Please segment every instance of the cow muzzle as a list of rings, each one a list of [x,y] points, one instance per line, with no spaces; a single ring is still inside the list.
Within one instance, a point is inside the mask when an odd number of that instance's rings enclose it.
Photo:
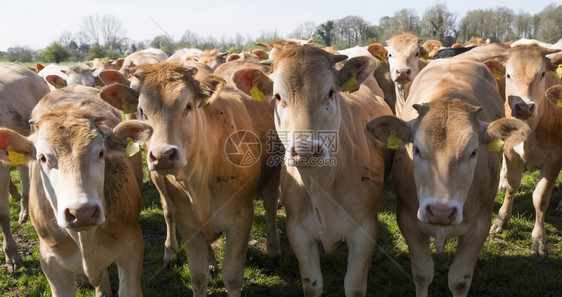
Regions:
[[[454,225],[458,224],[462,222],[462,207],[455,203],[449,202],[445,202],[433,201],[435,202],[422,203],[418,211],[418,219],[423,222],[428,223],[440,225]]]
[[[327,148],[321,142],[317,141],[298,141],[289,149],[288,164],[290,166],[304,167],[317,166],[321,165],[325,160],[329,158],[329,153]]]
[[[537,107],[534,101],[530,101],[528,102],[524,100],[520,97],[514,96],[508,96],[508,102],[511,109],[511,115],[517,119],[526,120],[533,116],[537,114]]]
[[[149,170],[161,172],[166,171],[175,170],[186,165],[186,160],[178,146],[171,145],[157,145],[150,148],[147,155],[147,163]]]
[[[64,209],[64,224],[61,225],[61,227],[69,229],[76,231],[84,231],[90,229],[90,228],[103,223],[105,221],[105,217],[103,211],[101,207],[98,203],[80,203],[71,205]]]
[[[412,70],[410,67],[404,66],[400,66],[402,67],[398,67],[395,72],[395,77],[394,81],[403,83],[408,82],[412,80]]]

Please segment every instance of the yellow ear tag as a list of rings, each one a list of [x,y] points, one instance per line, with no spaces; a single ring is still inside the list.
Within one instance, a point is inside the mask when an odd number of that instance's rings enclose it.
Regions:
[[[125,155],[128,159],[132,157],[137,154],[140,150],[140,148],[139,144],[134,142],[132,138],[127,138],[127,146],[124,153],[125,153]]]
[[[557,106],[562,107],[562,97],[560,97],[557,101]]]
[[[11,166],[19,166],[23,164],[27,163],[27,158],[22,154],[10,150],[6,150],[8,154],[8,158],[11,163]]]
[[[345,84],[342,90],[342,91],[351,93],[355,92],[359,90],[359,87],[357,83],[357,77],[356,79],[357,74],[353,74],[352,78]]]
[[[501,139],[499,138],[497,138],[487,144],[486,151],[489,152],[502,152],[503,150],[504,141]]]
[[[561,79],[562,77],[562,64],[559,64],[557,70],[553,72],[552,77],[554,78]]]
[[[198,106],[198,108],[203,108],[207,107],[210,103],[210,97],[205,97],[200,103]]]
[[[121,106],[125,114],[126,113],[135,113],[137,110],[137,106],[125,100],[124,99]]]
[[[96,80],[95,83],[96,86],[100,86],[101,87],[105,86],[105,83],[104,82],[100,80]]]
[[[259,90],[256,83],[252,83],[252,87],[250,91],[251,96],[254,100],[255,101],[261,102],[265,101],[265,97],[263,93]]]
[[[384,58],[382,52],[378,52],[376,55],[382,60],[384,60]]]
[[[56,83],[55,86],[56,89],[60,89],[64,87],[64,85],[59,83]]]
[[[503,78],[504,76],[505,75],[501,72],[495,69],[492,70],[494,77],[497,79],[495,80],[499,80]]]
[[[390,149],[397,149],[403,144],[402,140],[395,136],[396,135],[391,134],[387,139],[387,147]]]
[[[431,57],[431,52],[427,52],[424,56],[423,58],[427,60],[428,59]]]

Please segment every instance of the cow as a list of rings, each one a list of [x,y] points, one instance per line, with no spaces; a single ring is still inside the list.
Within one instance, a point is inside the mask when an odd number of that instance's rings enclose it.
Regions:
[[[138,220],[142,205],[140,190],[134,176],[133,170],[124,154],[127,144],[132,141],[147,141],[152,131],[149,125],[136,121],[120,122],[120,114],[97,97],[97,89],[80,86],[71,86],[47,94],[33,110],[31,123],[33,132],[28,138],[13,130],[5,128],[0,129],[0,161],[8,162],[7,153],[8,149],[20,154],[31,162],[31,185],[29,207],[31,221],[39,237],[40,245],[40,261],[42,269],[49,282],[53,296],[74,296],[74,273],[85,274],[96,291],[96,296],[111,296],[107,267],[113,262],[117,263],[120,279],[119,296],[142,296],[140,279],[143,254],[143,244],[141,231]]]
[[[55,90],[70,85],[82,85],[91,87],[95,87],[95,78],[93,74],[93,71],[88,65],[79,63],[81,64],[70,66],[62,66],[50,64],[37,73],[48,83],[51,90]]]
[[[531,254],[540,260],[547,256],[546,241],[546,234],[544,226],[545,214],[556,179],[562,167],[562,141],[553,133],[562,123],[562,111],[544,95],[547,88],[556,84],[562,84],[562,80],[551,77],[556,66],[545,56],[560,51],[556,49],[546,49],[535,44],[515,46],[509,49],[507,59],[505,63],[505,107],[507,116],[523,120],[527,122],[531,128],[531,133],[524,143],[510,150],[505,152],[506,176],[507,180],[504,201],[490,230],[493,234],[505,230],[511,216],[513,200],[520,185],[524,166],[530,169],[542,168],[538,183],[533,193],[533,204],[535,208],[536,216],[535,225],[532,232]]]
[[[183,62],[189,60],[197,60],[203,52],[202,50],[195,48],[184,48],[177,50],[174,54],[167,59],[167,61],[172,62]]]
[[[434,237],[436,251],[442,251],[448,239],[458,237],[457,253],[448,273],[449,287],[454,296],[467,296],[480,250],[487,237],[492,215],[492,209],[497,188],[502,145],[496,144],[503,142],[503,149],[507,149],[524,140],[530,128],[520,120],[503,118],[504,114],[503,103],[497,91],[493,74],[481,63],[468,60],[441,59],[432,62],[420,72],[413,81],[402,118],[387,116],[375,118],[367,124],[367,129],[374,138],[390,147],[398,148],[395,154],[393,168],[393,178],[397,199],[397,222],[408,245],[417,296],[427,296],[429,286],[432,281],[434,268],[430,248],[430,237]]]
[[[228,54],[228,52],[221,52],[215,49],[211,49],[213,50],[204,50],[202,54],[200,56],[198,60],[198,62],[199,62],[208,66],[214,71],[218,67],[226,62],[226,58]]]
[[[416,75],[429,63],[425,58],[426,54],[425,49],[420,44],[422,40],[413,34],[408,33],[404,33],[393,37],[387,41],[388,60],[391,79],[395,82],[396,101],[395,106],[395,114],[401,116],[404,103],[407,98],[411,84]]]
[[[377,237],[377,212],[385,172],[384,158],[391,159],[384,148],[377,145],[367,134],[364,127],[368,120],[378,115],[392,114],[387,104],[369,88],[361,84],[368,79],[374,80],[372,75],[375,65],[372,57],[362,56],[349,59],[339,71],[334,65],[348,58],[344,55],[334,55],[312,45],[287,44],[274,44],[275,54],[270,75],[252,69],[236,71],[232,76],[238,88],[247,94],[255,93],[255,88],[275,102],[275,126],[284,150],[284,165],[281,174],[281,199],[285,206],[287,233],[291,245],[297,257],[305,296],[321,296],[323,289],[323,280],[320,265],[319,242],[329,254],[344,240],[348,246],[348,267],[344,283],[346,296],[365,296],[367,287],[367,276]],[[343,95],[339,92],[355,92]]]
[[[463,47],[451,48],[441,49],[439,50],[428,59],[433,60],[444,58],[446,58],[453,57],[468,51],[476,47],[477,46],[472,46],[468,47]]]
[[[123,59],[122,66],[118,71],[124,74],[128,77],[130,76],[130,71],[136,66],[144,64],[148,64],[161,63],[167,61],[168,57],[164,52],[158,49],[152,48],[142,50],[131,54]]]
[[[166,184],[171,202],[176,210],[176,224],[186,248],[192,288],[194,296],[205,296],[209,277],[208,244],[216,240],[221,233],[226,233],[226,246],[222,272],[224,283],[230,296],[239,296],[242,288],[245,259],[253,216],[253,202],[261,192],[268,220],[268,231],[267,246],[269,256],[280,257],[279,237],[276,225],[276,216],[280,167],[267,162],[272,155],[268,153],[267,143],[275,140],[272,104],[265,102],[255,102],[249,97],[234,89],[225,86],[226,81],[215,75],[208,75],[200,80],[195,79],[197,68],[185,68],[182,63],[167,63],[142,65],[134,70],[131,85],[135,90],[123,85],[116,85],[114,91],[101,94],[102,98],[109,101],[122,100],[137,105],[143,119],[152,125],[154,132],[147,146],[147,164],[150,171],[173,176],[173,181]]]
[[[28,122],[33,108],[41,98],[49,92],[49,88],[42,78],[32,71],[20,64],[14,63],[0,63],[0,127],[11,129],[23,135],[29,135],[30,129]],[[18,194],[17,189],[11,189],[10,167],[0,163],[0,227],[4,236],[3,243],[3,249],[8,270],[14,271],[22,267],[22,259],[18,252],[17,246],[10,229],[10,217],[9,192],[11,192],[13,198],[17,198]],[[27,220],[28,216],[29,179],[28,166],[18,163],[18,169],[22,186],[21,204],[21,208],[18,221],[21,225]]]

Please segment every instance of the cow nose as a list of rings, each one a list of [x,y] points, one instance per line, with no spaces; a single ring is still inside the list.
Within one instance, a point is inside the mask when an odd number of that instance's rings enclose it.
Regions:
[[[512,116],[513,116],[520,119],[526,119],[532,116],[535,108],[535,104],[532,103],[528,104],[523,101],[522,101],[515,103],[513,108],[512,111]]]
[[[317,163],[317,159],[323,158],[326,154],[326,149],[320,142],[314,142],[302,141],[297,143],[290,148],[290,161],[293,165],[298,166],[310,166]]]
[[[397,80],[402,80],[409,79],[410,75],[411,75],[412,71],[410,67],[398,67],[396,70],[396,74]]]
[[[101,211],[98,205],[92,204],[82,204],[80,205],[72,206],[65,209],[64,212],[65,220],[67,224],[67,228],[73,228],[90,227],[96,225],[101,215]]]
[[[174,163],[178,161],[178,152],[176,148],[172,147],[165,147],[167,148],[162,148],[150,150],[148,155],[148,159],[151,164],[155,167],[171,167]]]
[[[429,221],[434,224],[449,225],[454,221],[456,215],[457,215],[458,211],[457,207],[439,203],[431,204],[426,206],[426,211],[428,215]]]

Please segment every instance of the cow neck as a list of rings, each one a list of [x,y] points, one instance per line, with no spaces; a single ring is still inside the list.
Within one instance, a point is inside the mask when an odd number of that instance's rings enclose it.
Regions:
[[[397,116],[401,116],[405,103],[405,102],[408,96],[409,90],[409,86],[404,86],[400,84],[395,83],[396,98],[395,105],[395,111]]]
[[[90,229],[86,231],[75,232],[73,231],[66,231],[70,236],[76,243],[81,254],[82,266],[84,273],[88,278],[91,284],[95,286],[100,284],[103,273],[99,266],[99,262],[97,258],[97,253],[99,248],[96,243],[97,226],[95,226]],[[84,256],[88,254],[88,257]]]

